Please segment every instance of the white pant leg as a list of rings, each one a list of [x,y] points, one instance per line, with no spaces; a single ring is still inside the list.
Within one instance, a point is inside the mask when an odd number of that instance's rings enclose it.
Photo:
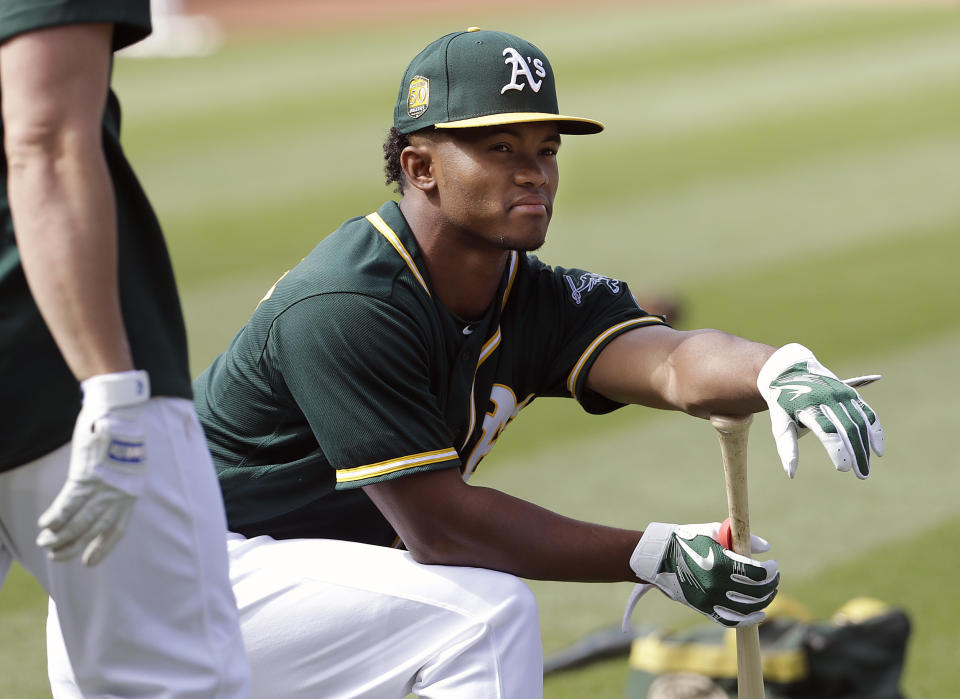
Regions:
[[[478,568],[418,565],[407,552],[337,540],[300,539],[279,541],[260,536],[249,540],[233,533],[228,539],[232,579],[253,676],[255,698],[346,697],[400,699],[412,691],[422,697],[453,699],[533,699],[542,696],[542,650],[536,601],[526,584],[512,575]]]
[[[61,630],[66,650],[48,654],[48,669],[56,696],[191,698],[199,699],[245,697],[249,695],[249,674],[228,573],[228,560],[223,538],[226,527],[221,496],[203,433],[189,400],[154,398],[143,409],[149,473],[145,490],[134,506],[125,536],[100,564],[89,569],[78,560],[53,563],[35,543],[37,520],[61,488],[68,469],[70,448],[68,444],[34,462],[0,474],[0,532],[5,533],[7,548],[40,583],[56,603],[55,629]],[[76,695],[64,690],[77,682]]]
[[[2,538],[0,538],[0,588],[1,588],[9,571],[13,561],[12,555],[6,548],[3,543]]]

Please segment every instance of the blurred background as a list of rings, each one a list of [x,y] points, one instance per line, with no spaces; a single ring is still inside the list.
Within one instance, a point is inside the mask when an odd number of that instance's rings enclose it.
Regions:
[[[117,58],[113,83],[124,110],[124,143],[166,229],[187,316],[194,375],[223,350],[271,284],[346,218],[368,213],[395,194],[383,185],[381,149],[404,67],[421,48],[440,35],[472,25],[517,33],[545,50],[557,74],[561,111],[601,119],[608,128],[601,136],[566,138],[560,156],[562,183],[543,259],[625,279],[640,296],[679,302],[679,328],[716,327],[775,345],[802,341],[839,375],[882,373],[885,379],[862,392],[883,420],[888,450],[866,482],[835,471],[813,437],[803,440],[798,478],[788,481],[777,460],[766,414],[757,417],[750,435],[750,506],[754,531],[771,540],[783,575],[782,591],[823,619],[852,597],[871,596],[908,611],[912,624],[903,689],[908,697],[960,697],[956,655],[960,643],[958,465],[955,439],[958,380],[952,369],[960,353],[960,125],[960,11],[956,3],[680,2],[486,2],[474,10],[439,0],[331,2],[196,0],[155,4],[156,36]],[[651,521],[696,522],[723,519],[725,504],[720,454],[710,424],[693,418],[632,407],[604,417],[587,416],[571,401],[542,399],[525,409],[481,466],[474,480],[572,516],[637,529]],[[0,593],[0,697],[47,697],[43,637],[45,600],[34,582],[16,567]],[[550,654],[594,631],[617,625],[631,586],[531,582],[539,600],[545,651]],[[625,657],[548,678],[546,697],[621,697],[629,669]],[[700,616],[650,593],[634,614],[635,622],[677,629],[700,623]]]

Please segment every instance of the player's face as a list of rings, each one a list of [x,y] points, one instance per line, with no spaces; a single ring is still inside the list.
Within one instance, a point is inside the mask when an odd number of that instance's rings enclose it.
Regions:
[[[557,152],[560,146],[560,135],[553,123],[529,123],[448,131],[436,144],[435,173],[442,216],[449,227],[474,244],[500,249],[535,250],[543,244],[551,217],[558,184]]]

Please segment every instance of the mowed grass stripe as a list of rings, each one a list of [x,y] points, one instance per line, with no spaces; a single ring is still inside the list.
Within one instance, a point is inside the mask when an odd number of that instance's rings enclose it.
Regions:
[[[581,109],[584,104],[615,105],[622,108],[602,116],[614,126],[621,122],[638,124],[649,130],[659,129],[667,133],[683,129],[695,129],[712,122],[734,122],[746,115],[778,114],[829,102],[853,102],[861,95],[899,88],[904,81],[944,82],[960,68],[960,53],[956,49],[960,28],[959,24],[942,27],[930,33],[892,37],[860,44],[798,47],[794,52],[736,59],[732,57],[681,70],[665,70],[646,76],[642,74],[608,82],[606,76],[580,86],[564,103]],[[638,101],[642,109],[629,111],[631,99]],[[625,84],[634,88],[625,92]]]
[[[360,95],[369,91],[369,77],[389,74],[389,82],[398,87],[403,67],[390,71],[398,52],[409,46],[409,39],[387,31],[369,32],[359,31],[325,36],[308,35],[261,40],[230,41],[216,53],[207,57],[166,60],[117,59],[113,85],[121,96],[127,117],[151,125],[180,121],[216,120],[223,112],[240,115],[248,110],[258,111],[274,104],[281,113],[289,100],[298,101],[307,92],[326,95],[332,104],[345,95]]]
[[[798,239],[798,255],[761,268],[734,281],[724,276],[689,286],[686,293],[691,302],[690,323],[696,328],[712,319],[733,332],[779,344],[802,339],[829,356],[848,358],[865,351],[873,353],[893,350],[936,337],[960,328],[960,315],[956,314],[960,290],[955,268],[960,255],[960,219],[955,219],[938,228],[906,230],[900,236],[884,242],[865,240],[839,255],[810,253]]]
[[[579,42],[561,32],[541,32],[558,46],[549,54],[571,62],[563,75],[564,79],[617,82],[681,71],[697,72],[723,64],[776,61],[811,52],[826,53],[836,50],[848,51],[880,42],[900,41],[909,37],[930,39],[960,30],[960,13],[945,8],[863,8],[735,3],[712,7],[680,8],[673,12],[668,8],[639,8],[634,12],[615,10],[597,13],[572,29],[568,22],[566,33],[576,32]],[[600,76],[594,69],[599,65],[607,66]]]
[[[773,118],[746,116],[735,124],[666,136],[648,132],[641,126],[609,133],[583,143],[568,139],[561,161],[565,200],[594,202],[615,200],[627,193],[652,194],[696,184],[706,179],[781,170],[810,161],[873,149],[884,149],[939,137],[960,136],[960,86],[955,79],[941,84],[907,82],[897,89],[863,96],[854,104],[820,104]],[[604,177],[597,177],[593,170],[602,166]]]

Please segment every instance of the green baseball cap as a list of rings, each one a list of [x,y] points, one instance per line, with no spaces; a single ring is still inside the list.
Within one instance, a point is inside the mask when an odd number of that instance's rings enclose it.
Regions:
[[[412,60],[403,76],[394,115],[394,125],[401,133],[410,133],[431,126],[445,129],[468,128],[515,123],[550,121],[557,123],[560,133],[577,134],[599,133],[604,127],[602,122],[559,114],[553,71],[545,55],[534,45],[514,35],[472,27],[464,31],[448,34],[432,42]]]

